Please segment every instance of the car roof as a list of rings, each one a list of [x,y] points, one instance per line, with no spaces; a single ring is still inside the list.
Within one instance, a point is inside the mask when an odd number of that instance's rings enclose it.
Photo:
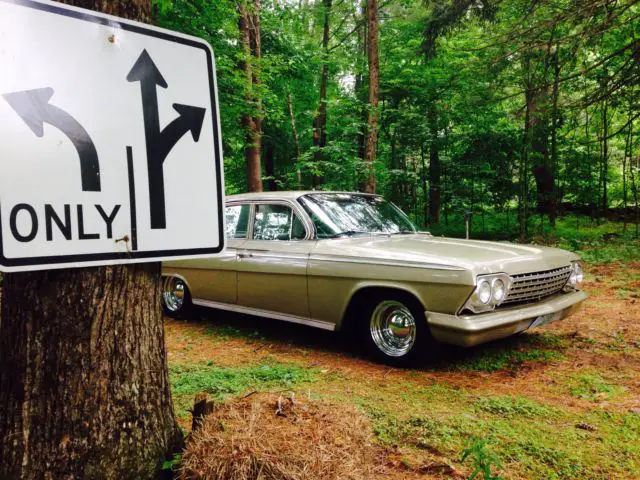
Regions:
[[[281,191],[259,192],[252,192],[226,196],[226,201],[241,201],[264,200],[276,200],[280,199],[295,200],[302,196],[309,194],[342,194],[370,196],[378,196],[378,195],[359,192],[333,191],[309,190],[303,190],[299,191]]]

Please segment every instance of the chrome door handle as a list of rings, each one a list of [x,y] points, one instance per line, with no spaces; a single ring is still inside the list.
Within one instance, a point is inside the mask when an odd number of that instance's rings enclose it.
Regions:
[[[253,256],[252,253],[248,252],[239,252],[238,255],[239,258],[249,258]]]

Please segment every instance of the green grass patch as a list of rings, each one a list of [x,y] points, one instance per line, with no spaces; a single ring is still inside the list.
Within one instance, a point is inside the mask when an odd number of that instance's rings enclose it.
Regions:
[[[451,404],[448,412],[442,411],[442,405],[424,404],[424,414],[403,415],[401,404],[384,410],[378,405],[366,410],[371,418],[378,441],[386,445],[401,445],[440,456],[460,460],[463,452],[480,437],[489,443],[497,461],[509,467],[509,471],[521,478],[567,479],[584,478],[603,480],[613,478],[640,478],[640,416],[631,414],[612,414],[601,411],[589,413],[574,412],[541,404],[525,398],[494,397],[472,403],[464,398]],[[593,426],[594,431],[586,431],[575,426],[583,422]]]
[[[237,338],[256,340],[262,340],[264,339],[258,330],[243,328],[245,329],[238,328],[231,326],[207,325],[207,334],[215,338],[220,341],[225,341],[230,339]]]
[[[582,373],[570,377],[569,392],[575,397],[592,401],[607,400],[619,394],[623,391],[621,387],[607,382],[597,373]]]
[[[266,391],[276,389],[289,389],[300,383],[313,381],[316,375],[316,371],[299,366],[275,363],[236,368],[227,368],[217,367],[210,364],[200,365],[173,365],[169,366],[170,380],[176,413],[181,418],[185,418],[188,414],[193,402],[193,396],[200,392],[207,392],[216,400],[220,400],[249,391]]]
[[[540,416],[549,415],[554,413],[553,409],[523,397],[497,396],[487,397],[478,400],[475,404],[475,409],[503,417],[521,417],[532,418]]]
[[[453,369],[464,371],[472,371],[493,372],[508,369],[516,369],[526,362],[552,362],[564,359],[565,357],[561,352],[554,350],[534,348],[526,350],[492,349],[485,349],[475,352],[469,357],[454,365]]]

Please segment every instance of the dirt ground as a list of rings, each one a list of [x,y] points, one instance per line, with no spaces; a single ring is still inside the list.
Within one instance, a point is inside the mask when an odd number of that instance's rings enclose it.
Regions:
[[[518,336],[471,349],[444,348],[436,362],[413,369],[396,369],[378,364],[363,356],[340,335],[276,321],[198,309],[189,320],[166,320],[165,329],[172,380],[181,379],[184,369],[196,369],[239,374],[257,366],[289,366],[297,371],[308,372],[308,377],[282,383],[252,381],[224,392],[212,392],[217,399],[226,399],[256,391],[289,391],[330,402],[355,406],[371,420],[375,443],[381,447],[388,468],[386,478],[464,478],[485,461],[477,452],[462,462],[462,451],[479,440],[486,441],[478,449],[497,455],[490,467],[505,478],[640,478],[640,264],[589,266],[584,288],[591,295],[577,314],[565,320]],[[174,397],[182,424],[188,429],[191,423],[186,409],[198,387],[175,387]]]

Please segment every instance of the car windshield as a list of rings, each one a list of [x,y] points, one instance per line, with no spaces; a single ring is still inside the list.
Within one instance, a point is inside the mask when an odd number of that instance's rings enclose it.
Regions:
[[[374,233],[416,233],[416,228],[402,211],[389,202],[378,196],[343,193],[315,193],[302,196],[299,201],[310,217],[315,225],[318,238],[328,238],[351,235]]]

